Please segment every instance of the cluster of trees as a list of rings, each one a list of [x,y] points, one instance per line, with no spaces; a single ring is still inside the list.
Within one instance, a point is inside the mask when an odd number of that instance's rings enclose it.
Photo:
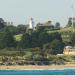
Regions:
[[[30,48],[34,48],[38,47],[43,51],[41,52],[45,52],[46,50],[50,50],[48,52],[52,53],[50,54],[55,54],[62,53],[63,52],[63,48],[64,44],[62,41],[61,35],[57,32],[53,33],[48,33],[43,31],[43,33],[41,30],[41,33],[38,29],[38,31],[35,31],[31,33],[27,33],[23,34],[21,41],[19,43],[19,47],[23,48],[23,49],[27,48],[25,49]]]
[[[28,49],[28,50],[32,49],[34,51],[35,50],[39,50],[39,52],[40,52],[42,56],[46,56],[44,55],[48,53],[50,54],[54,54],[54,55],[63,53],[63,49],[66,43],[63,42],[61,35],[59,32],[53,32],[49,33],[49,32],[44,30],[40,28],[34,31],[32,31],[26,32],[26,27],[23,25],[18,25],[17,27],[12,25],[10,26],[6,25],[6,24],[3,19],[0,19],[0,49],[9,48],[15,48],[15,50],[20,50],[22,54],[22,50]],[[73,33],[70,39],[72,40],[67,44],[75,45],[75,38],[74,40],[75,36]],[[16,35],[17,34],[23,34],[21,40],[20,41],[16,41],[16,38],[15,40],[14,35]],[[59,26],[59,23],[55,24],[58,26]]]
[[[71,16],[68,20],[68,23],[66,27],[75,27],[75,17],[72,18]]]
[[[14,26],[13,24],[9,24],[6,22],[1,18],[0,19],[0,32],[4,32],[6,29],[7,28],[8,28],[10,32],[14,35],[18,34],[22,34],[26,32],[26,26],[22,24],[17,25],[19,26]]]
[[[61,34],[60,34],[57,32],[53,33],[49,33],[45,31],[39,30],[39,29],[35,31],[30,32],[32,33],[28,32],[23,34],[21,40],[18,42],[15,40],[14,35],[11,30],[13,30],[13,28],[12,26],[10,31],[10,28],[7,26],[6,26],[3,31],[0,32],[0,49],[7,48],[14,48],[22,51],[24,49],[28,49],[33,48],[33,51],[35,48],[35,51],[38,46],[40,52],[42,53],[40,54],[44,55],[44,53],[47,53],[45,52],[52,54],[56,54],[64,52],[63,51],[64,43],[62,41]]]
[[[69,34],[69,41],[68,42],[66,41],[65,43],[66,45],[75,46],[75,32],[71,32],[73,33]]]

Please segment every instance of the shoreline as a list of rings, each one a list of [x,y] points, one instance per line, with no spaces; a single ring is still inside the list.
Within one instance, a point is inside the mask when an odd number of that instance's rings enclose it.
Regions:
[[[75,64],[68,64],[64,65],[41,65],[43,66],[35,65],[26,65],[22,66],[18,65],[14,66],[6,66],[4,65],[0,66],[0,70],[58,70],[71,69],[75,69]]]

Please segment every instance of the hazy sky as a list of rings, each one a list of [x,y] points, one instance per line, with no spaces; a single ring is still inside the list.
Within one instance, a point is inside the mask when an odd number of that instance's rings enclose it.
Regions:
[[[4,19],[6,21],[13,21],[15,25],[20,24],[24,24],[28,23],[28,21],[30,17],[33,17],[36,23],[39,22],[45,22],[49,20],[52,20],[54,24],[55,21],[56,22],[60,22],[62,26],[66,24],[67,22],[67,18],[70,16],[72,16],[72,11],[71,7],[73,2],[75,6],[75,0],[0,0],[0,17]]]

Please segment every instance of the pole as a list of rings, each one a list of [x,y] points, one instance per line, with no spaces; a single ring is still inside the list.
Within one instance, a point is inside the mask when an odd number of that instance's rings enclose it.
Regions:
[[[72,2],[72,25],[73,33],[74,31],[74,6]],[[71,1],[73,2],[75,1]]]
[[[73,27],[73,4],[72,6],[72,29]]]

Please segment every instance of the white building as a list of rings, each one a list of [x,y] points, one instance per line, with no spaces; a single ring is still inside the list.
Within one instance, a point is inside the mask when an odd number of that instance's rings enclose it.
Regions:
[[[30,18],[29,25],[29,29],[35,30],[33,29],[35,29],[34,22],[33,18]]]

